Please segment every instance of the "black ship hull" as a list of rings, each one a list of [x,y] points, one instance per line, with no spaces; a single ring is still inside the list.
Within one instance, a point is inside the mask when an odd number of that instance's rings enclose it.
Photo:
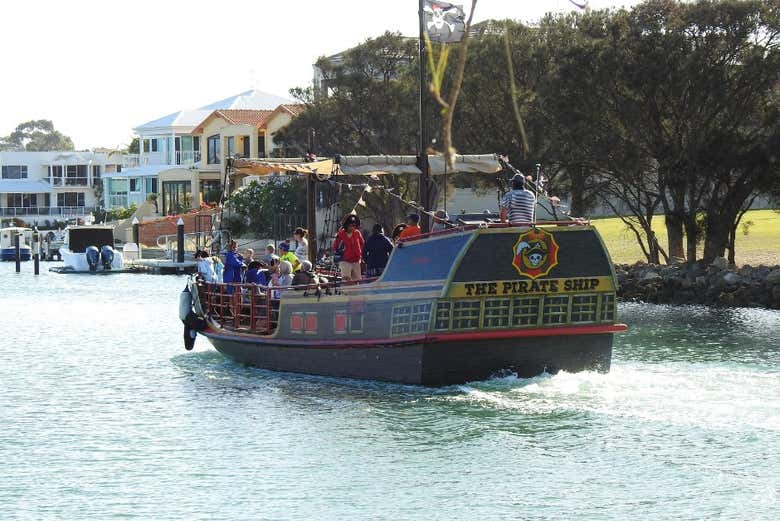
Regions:
[[[390,344],[322,345],[290,345],[283,341],[259,340],[243,336],[205,331],[205,335],[219,352],[239,362],[270,370],[336,377],[377,380],[428,386],[442,386],[482,380],[508,370],[522,377],[531,377],[545,372],[552,373],[560,371],[575,372],[589,370],[604,372],[609,371],[613,341],[613,333],[577,335],[533,336],[510,338],[456,338],[437,341],[422,339]]]

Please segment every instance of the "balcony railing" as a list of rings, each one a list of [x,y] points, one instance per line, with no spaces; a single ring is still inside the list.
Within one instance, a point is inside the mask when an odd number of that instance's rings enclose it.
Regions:
[[[164,152],[146,152],[141,159],[140,154],[124,154],[122,157],[122,168],[133,168],[146,165],[155,164],[173,164],[177,165],[190,166],[200,161],[201,157],[200,151],[183,150],[185,151],[175,151],[175,161],[171,162],[168,158],[169,155]]]
[[[176,165],[193,165],[201,160],[201,155],[200,151],[188,151],[176,151]]]
[[[85,207],[64,206],[60,207],[0,207],[0,216],[7,217],[36,216],[74,217],[87,215],[94,211],[95,207]]]

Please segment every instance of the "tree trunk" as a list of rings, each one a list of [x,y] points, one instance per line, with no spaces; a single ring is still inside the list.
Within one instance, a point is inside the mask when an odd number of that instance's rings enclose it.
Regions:
[[[674,211],[670,213],[667,213],[665,223],[668,239],[668,253],[670,257],[685,258],[685,255],[683,247],[683,218],[678,212]]]
[[[727,210],[724,212],[718,212],[717,216],[711,209],[708,218],[704,244],[703,259],[706,263],[711,263],[715,258],[724,256],[726,248],[730,243],[730,237],[736,226],[734,214]]]
[[[686,238],[686,259],[689,264],[693,264],[696,260],[697,254],[697,246],[699,231],[697,225],[695,213],[687,216],[684,221]]]
[[[569,175],[571,186],[571,196],[570,215],[579,217],[584,216],[585,212],[584,204],[585,176],[581,168],[580,171]]]

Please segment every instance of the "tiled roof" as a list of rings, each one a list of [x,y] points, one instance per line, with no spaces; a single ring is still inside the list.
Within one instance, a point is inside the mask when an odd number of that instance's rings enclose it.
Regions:
[[[216,110],[213,114],[220,116],[231,124],[244,124],[256,126],[259,128],[263,127],[268,118],[273,112],[273,110],[254,110],[232,109],[228,109],[224,110]]]
[[[286,109],[294,116],[301,114],[306,108],[304,104],[281,104],[280,106]]]

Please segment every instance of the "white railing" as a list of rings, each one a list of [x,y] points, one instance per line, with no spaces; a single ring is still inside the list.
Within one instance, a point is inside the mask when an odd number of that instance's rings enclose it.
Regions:
[[[201,155],[200,151],[183,151],[176,151],[176,165],[193,165],[201,160]]]
[[[211,232],[193,232],[184,234],[184,250],[189,253],[198,249],[205,248],[207,239],[211,238]],[[156,241],[157,247],[164,250],[167,258],[173,259],[178,247],[178,239],[177,234],[159,235]]]
[[[31,216],[62,216],[67,217],[84,216],[89,214],[95,210],[95,207],[74,207],[67,206],[63,207],[0,207],[0,215],[4,217]]]

